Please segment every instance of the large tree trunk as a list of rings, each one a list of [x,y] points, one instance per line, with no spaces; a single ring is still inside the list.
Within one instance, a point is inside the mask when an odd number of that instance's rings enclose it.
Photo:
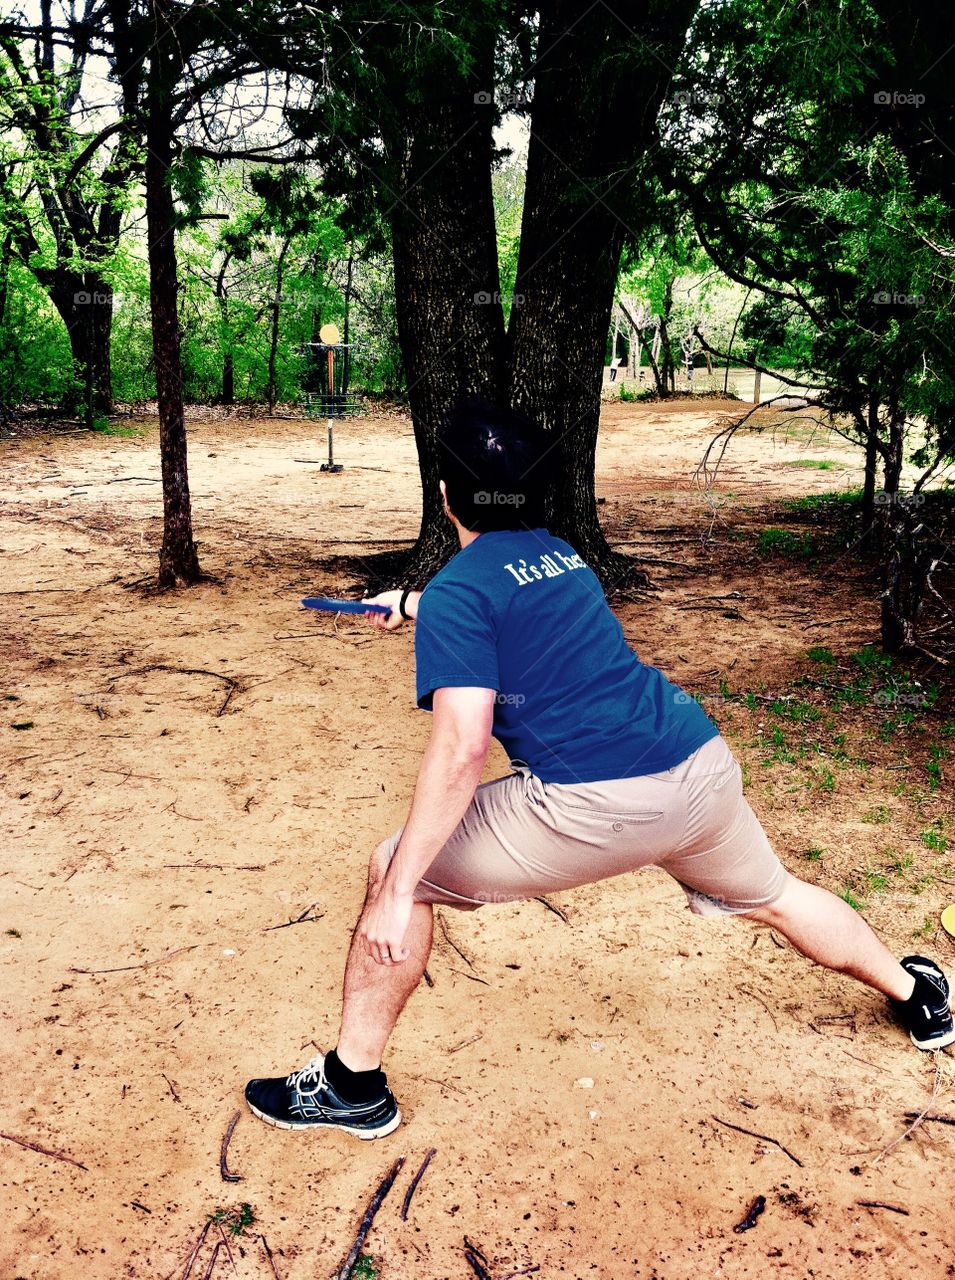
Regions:
[[[504,400],[504,339],[491,178],[493,109],[480,92],[493,82],[493,49],[489,46],[469,77],[456,80],[441,103],[426,105],[409,120],[407,135],[394,141],[391,162],[399,178],[391,213],[397,323],[401,352],[409,380],[408,393],[422,482],[423,506],[420,534],[403,568],[405,585],[420,588],[458,546],[444,513],[438,483],[436,432],[453,404],[467,395],[483,394],[492,399]]]
[[[110,351],[113,295],[111,285],[92,272],[73,272],[54,266],[43,274],[50,298],[66,329],[70,344],[76,388],[68,398],[67,407],[72,411],[81,413],[88,428],[92,426],[95,418],[113,412]]]
[[[146,133],[146,199],[153,347],[160,426],[160,444],[165,526],[160,554],[159,585],[165,587],[195,583],[201,576],[195,543],[193,538],[183,403],[179,321],[177,304],[178,276],[175,243],[175,212],[170,180],[173,132],[163,78],[164,62],[171,54],[169,40],[157,40],[164,49],[153,50]],[[164,22],[157,8],[157,22]]]
[[[632,218],[640,216],[633,208],[634,169],[654,139],[656,115],[695,4],[693,0],[669,4],[648,0],[624,6],[622,22],[610,7],[599,3],[584,11],[570,0],[553,0],[541,6],[531,133],[515,296],[509,324],[511,402],[540,419],[554,434],[559,478],[551,529],[568,540],[609,585],[632,573],[633,561],[610,550],[597,517],[594,474],[604,353],[622,246]],[[621,108],[626,112],[626,127],[621,127]]]

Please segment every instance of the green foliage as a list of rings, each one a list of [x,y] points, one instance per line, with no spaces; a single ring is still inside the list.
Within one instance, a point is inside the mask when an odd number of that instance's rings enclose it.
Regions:
[[[380,1274],[375,1265],[373,1258],[365,1254],[359,1254],[351,1273],[355,1280],[377,1280]]]
[[[10,266],[6,304],[0,319],[0,407],[30,403],[56,405],[67,399],[75,384],[69,341],[61,320],[33,275],[19,263],[13,262]]]
[[[937,821],[933,826],[925,830],[921,834],[921,839],[923,844],[929,849],[938,854],[944,854],[947,848],[947,839],[942,833],[941,821]]]
[[[839,503],[849,506],[854,506],[860,504],[862,499],[862,488],[849,488],[848,489],[819,494],[804,495],[793,499],[786,500],[783,505],[790,510],[811,510],[824,509],[832,504]]]
[[[243,1202],[241,1206],[228,1208],[219,1208],[207,1218],[210,1224],[221,1226],[233,1236],[241,1236],[246,1228],[255,1224],[255,1216],[253,1208],[250,1204]]]
[[[760,532],[757,540],[756,549],[758,554],[768,556],[780,554],[808,558],[815,553],[815,545],[812,535],[808,534],[797,535],[788,530],[773,528],[768,528]]]
[[[835,664],[835,660],[831,650],[825,647],[818,646],[807,649],[807,657],[812,661],[828,667]]]

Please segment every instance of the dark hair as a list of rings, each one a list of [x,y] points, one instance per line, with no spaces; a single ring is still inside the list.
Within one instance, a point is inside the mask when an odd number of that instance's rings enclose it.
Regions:
[[[445,483],[447,503],[454,515],[466,529],[477,532],[543,527],[553,474],[554,441],[535,420],[514,409],[494,405],[477,396],[456,404],[437,435],[439,476]]]

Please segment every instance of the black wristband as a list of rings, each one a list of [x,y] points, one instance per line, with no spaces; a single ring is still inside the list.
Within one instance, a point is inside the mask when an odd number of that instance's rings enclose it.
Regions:
[[[405,608],[408,598],[411,593],[410,589],[404,589],[401,595],[399,603],[399,612],[402,618],[406,620],[412,620],[412,616],[407,613]]]

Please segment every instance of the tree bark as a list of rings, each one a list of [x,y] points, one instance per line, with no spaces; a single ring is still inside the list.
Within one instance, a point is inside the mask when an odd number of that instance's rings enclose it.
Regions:
[[[421,530],[403,568],[404,585],[420,588],[458,547],[444,512],[438,484],[436,433],[455,401],[479,393],[493,400],[505,399],[504,336],[491,179],[493,106],[482,100],[481,92],[493,83],[493,48],[489,41],[470,76],[457,78],[442,101],[428,104],[408,118],[408,133],[391,141],[391,167],[398,179],[390,216],[399,343],[409,380],[408,397],[417,448],[423,499]]]
[[[917,520],[914,505],[900,493],[900,484],[904,457],[905,415],[896,404],[889,407],[889,437],[884,457],[884,499],[880,513],[880,544],[883,555],[883,588],[881,594],[881,632],[883,649],[888,653],[898,653],[914,647],[925,587],[925,576],[930,562],[921,538],[921,521]]]
[[[865,440],[865,461],[863,495],[861,516],[862,520],[862,533],[859,547],[864,554],[872,554],[877,550],[879,530],[877,526],[875,497],[877,474],[878,448],[880,427],[878,398],[874,397],[869,401],[867,417],[867,428]]]
[[[604,352],[622,248],[632,215],[633,170],[655,138],[655,119],[695,3],[686,0],[667,6],[646,0],[624,6],[625,23],[602,3],[584,11],[570,0],[552,0],[540,6],[540,25],[524,205],[515,294],[509,325],[511,402],[541,420],[554,435],[559,478],[550,528],[570,542],[610,586],[633,573],[633,559],[611,552],[597,518],[594,472]],[[620,128],[620,103],[625,102],[630,128]]]
[[[290,235],[283,241],[277,262],[275,280],[275,295],[271,305],[270,340],[268,367],[267,395],[270,414],[274,412],[277,395],[277,359],[280,331],[280,319],[285,260],[291,243]]]
[[[183,400],[178,306],[178,274],[175,244],[175,212],[170,180],[173,134],[167,86],[164,82],[165,64],[173,52],[167,28],[159,34],[151,59],[146,128],[146,199],[153,347],[160,426],[160,444],[164,510],[164,522],[159,571],[159,585],[164,588],[195,583],[201,577],[192,524]],[[157,23],[163,28],[166,21],[157,7]]]

